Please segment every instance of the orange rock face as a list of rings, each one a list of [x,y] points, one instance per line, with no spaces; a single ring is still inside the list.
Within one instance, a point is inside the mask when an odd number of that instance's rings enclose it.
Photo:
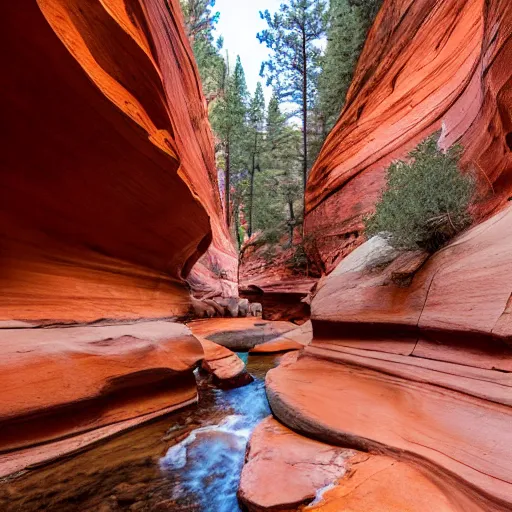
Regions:
[[[237,257],[223,222],[215,168],[213,142],[195,63],[184,29],[178,1],[135,0],[121,1],[37,0],[23,6],[5,5],[0,38],[4,50],[0,99],[2,110],[0,177],[0,384],[0,474],[6,474],[66,453],[195,401],[197,394],[193,370],[203,357],[202,347],[186,327],[167,321],[141,322],[145,319],[174,318],[187,314],[192,303],[186,277],[195,285],[221,289],[225,295],[236,294]],[[206,262],[223,272],[209,275],[198,260],[207,253]],[[31,328],[50,324],[76,324],[65,328]]]
[[[242,248],[240,260],[239,283],[241,296],[261,303],[263,307],[263,317],[268,320],[281,320],[304,321],[309,318],[309,305],[302,301],[318,281],[319,274],[315,267],[310,268],[295,260],[297,246],[301,244],[300,234],[296,232],[293,245],[287,249],[288,237],[284,237],[276,244],[261,243],[259,234],[255,234]]]
[[[249,350],[250,353],[270,354],[271,353],[284,352],[296,350],[300,350],[306,346],[309,345],[313,338],[313,334],[311,321],[308,321],[298,328],[288,332],[274,339],[258,345]]]
[[[483,510],[469,498],[445,485],[438,476],[426,474],[408,463],[400,462],[386,456],[372,455],[330,445],[300,436],[269,417],[259,424],[253,433],[247,455],[247,461],[242,473],[239,496],[250,511],[304,510],[301,505],[310,503],[306,510],[322,512],[338,512],[342,511],[359,512],[474,512]]]
[[[254,378],[245,370],[245,364],[237,354],[226,348],[202,337],[198,337],[204,352],[204,358],[202,364],[203,369],[212,374],[214,383],[221,388],[225,389],[239,387],[251,383]]]
[[[187,324],[194,335],[205,338],[231,350],[237,351],[246,352],[256,346],[278,338],[285,333],[292,331],[296,328],[296,325],[290,322],[270,322],[259,319],[249,318],[214,318],[194,321]]]
[[[171,2],[171,15],[160,1],[124,2],[113,0],[83,6],[78,0],[31,2],[26,9],[6,8],[3,18],[2,43],[10,51],[5,54],[1,95],[3,117],[0,201],[1,273],[0,319],[87,321],[103,318],[167,317],[185,314],[190,304],[182,281],[211,243],[231,282],[236,268],[235,255],[222,225],[216,182],[212,140],[196,72],[176,2]]]
[[[404,259],[377,237],[360,246],[341,262],[331,274],[322,280],[312,301],[313,340],[296,362],[292,359],[267,374],[267,390],[272,409],[279,419],[291,428],[327,442],[393,457],[401,461],[413,462],[432,478],[442,475],[443,486],[469,498],[470,503],[454,510],[509,510],[512,506],[512,433],[509,426],[512,420],[512,359],[510,309],[511,285],[505,277],[512,272],[512,211],[509,207],[463,234],[433,256],[419,269],[408,286],[392,281],[398,264]]]
[[[465,149],[462,164],[463,168],[473,170],[479,181],[481,200],[475,211],[477,219],[502,206],[512,194],[512,81],[512,69],[508,64],[512,58],[512,5],[505,0],[433,0],[385,0],[363,50],[341,117],[329,136],[309,177],[306,196],[305,234],[308,240],[308,251],[323,272],[330,273],[340,260],[363,241],[363,217],[371,212],[384,184],[385,169],[393,159],[405,156],[421,139],[442,128],[440,144],[443,148],[459,141]]]
[[[0,458],[0,473],[13,470],[13,460],[23,468],[23,463],[50,458],[64,451],[61,444],[51,445],[42,453],[26,450],[38,444],[58,441],[73,436],[68,442],[70,450],[82,446],[118,431],[120,426],[131,426],[157,413],[161,414],[194,402],[198,396],[192,370],[203,357],[202,347],[185,326],[171,322],[157,321],[122,325],[52,328],[41,329],[24,328],[0,330],[0,347],[1,357],[0,386],[2,393],[0,408],[0,451],[9,452]],[[84,435],[93,430],[95,435]]]

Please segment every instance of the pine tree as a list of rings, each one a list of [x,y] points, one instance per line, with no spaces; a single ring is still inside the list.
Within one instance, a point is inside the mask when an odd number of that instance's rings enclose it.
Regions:
[[[225,191],[224,196],[226,221],[229,227],[231,222],[231,197],[231,180],[233,172],[238,178],[246,165],[246,154],[244,146],[247,132],[247,108],[248,94],[244,71],[239,57],[237,57],[235,68],[232,74],[227,74],[226,85],[223,97],[218,99],[211,112],[210,118],[214,131],[220,139],[225,157]]]
[[[327,44],[325,54],[322,59],[322,71],[318,82],[319,96],[319,102],[318,107],[321,119],[324,123],[322,140],[326,137],[338,118],[344,104],[347,92],[350,85],[355,67],[366,38],[367,32],[373,21],[381,4],[381,0],[330,0],[329,21],[327,32]]]
[[[250,158],[251,162],[250,175],[250,183],[248,201],[248,236],[252,236],[253,230],[254,198],[254,182],[256,170],[261,168],[259,161],[263,148],[262,139],[263,137],[265,117],[265,100],[261,83],[258,81],[255,93],[250,103],[249,110],[249,114]]]
[[[305,190],[309,167],[308,154],[308,110],[312,107],[317,87],[317,82],[321,52],[317,44],[325,32],[326,20],[326,2],[319,0],[290,0],[280,6],[280,10],[272,16],[268,10],[260,13],[261,18],[267,22],[268,28],[257,34],[259,41],[266,44],[272,54],[270,59],[262,64],[261,75],[267,77],[267,85],[273,85],[281,101],[298,105],[298,114],[302,121],[302,160],[303,186]]]
[[[261,159],[263,170],[258,177],[255,198],[256,203],[255,212],[255,227],[264,230],[279,230],[281,226],[287,226],[290,234],[290,243],[293,239],[293,230],[300,221],[297,217],[296,210],[296,203],[302,204],[301,168],[300,168],[301,160],[300,156],[301,132],[296,128],[287,124],[286,116],[281,112],[278,96],[275,92],[269,102],[267,111],[265,149]]]
[[[349,0],[331,0],[329,14],[330,21],[327,32],[327,46],[322,62],[322,72],[319,79],[319,86],[320,106],[325,122],[324,138],[334,125],[341,111],[353,74],[354,69],[361,45],[364,40],[364,33],[356,9],[350,6]]]

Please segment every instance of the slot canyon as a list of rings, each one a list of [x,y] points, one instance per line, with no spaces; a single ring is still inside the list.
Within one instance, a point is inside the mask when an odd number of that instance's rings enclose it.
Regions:
[[[210,127],[208,103],[178,0],[32,0],[3,3],[0,36],[2,47],[0,197],[0,511],[33,511],[352,512],[512,512],[512,39],[512,3],[508,0],[384,0],[369,30],[340,115],[316,157],[306,182],[302,226],[291,226],[290,245],[270,258],[254,235],[238,250],[217,169],[217,142]],[[365,237],[365,220],[374,210],[386,181],[386,169],[436,132],[440,150],[461,145],[460,170],[474,174],[477,198],[471,207],[471,225],[433,254],[395,249],[384,236]],[[287,264],[302,232],[309,268],[298,274]]]

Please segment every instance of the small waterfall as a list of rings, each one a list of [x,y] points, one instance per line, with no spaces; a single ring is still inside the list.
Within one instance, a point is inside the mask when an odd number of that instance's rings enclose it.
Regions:
[[[185,497],[192,498],[193,502],[198,504],[202,512],[240,512],[236,494],[245,456],[246,445],[255,426],[270,413],[265,390],[264,381],[259,377],[254,382],[247,386],[227,391],[215,390],[215,409],[226,411],[226,416],[215,425],[206,425],[193,430],[186,438],[176,445],[171,447],[160,461],[160,468],[163,473],[178,472],[172,498],[177,499]]]

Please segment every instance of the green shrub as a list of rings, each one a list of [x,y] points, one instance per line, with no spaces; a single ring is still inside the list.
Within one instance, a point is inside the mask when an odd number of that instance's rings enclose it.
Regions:
[[[469,205],[474,193],[474,180],[472,176],[460,173],[457,165],[460,154],[460,148],[456,147],[444,154],[437,149],[437,136],[432,136],[423,141],[415,150],[410,153],[407,162],[396,161],[388,168],[387,185],[380,201],[376,206],[375,214],[366,220],[366,233],[368,237],[385,231],[391,235],[390,241],[396,248],[411,249],[424,249],[430,252],[434,252],[455,235],[470,224],[471,220],[468,210]]]

